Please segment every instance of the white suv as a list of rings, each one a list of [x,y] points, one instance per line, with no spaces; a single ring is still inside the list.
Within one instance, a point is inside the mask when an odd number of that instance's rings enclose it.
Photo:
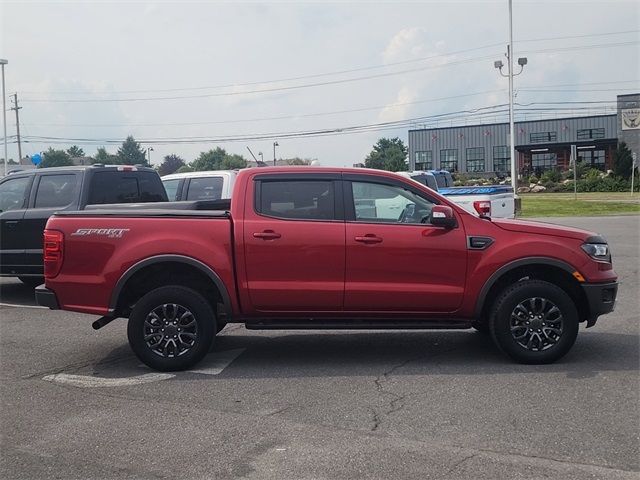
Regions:
[[[168,196],[169,201],[198,200],[211,200],[230,199],[234,183],[238,173],[238,170],[218,170],[216,171],[204,171],[190,172],[166,175],[161,178]]]

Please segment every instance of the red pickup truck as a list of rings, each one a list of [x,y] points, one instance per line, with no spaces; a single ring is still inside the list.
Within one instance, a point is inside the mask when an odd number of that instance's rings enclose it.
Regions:
[[[128,318],[128,339],[133,350],[142,361],[158,371],[190,368],[208,352],[216,334],[229,322],[243,322],[248,329],[475,329],[490,332],[497,346],[516,361],[527,363],[551,363],[568,352],[576,338],[580,321],[592,327],[599,315],[613,311],[618,285],[607,243],[601,236],[582,230],[523,221],[485,218],[472,214],[417,182],[383,171],[357,169],[278,167],[242,170],[238,175],[229,210],[204,210],[195,202],[176,202],[100,211],[60,212],[49,219],[45,232],[45,284],[37,288],[36,297],[41,306],[102,316],[92,324],[97,329],[118,317]]]

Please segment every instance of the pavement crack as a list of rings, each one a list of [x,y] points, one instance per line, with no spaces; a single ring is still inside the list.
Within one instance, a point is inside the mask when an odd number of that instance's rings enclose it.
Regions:
[[[448,469],[447,474],[450,475],[464,463],[479,455],[476,453],[474,453],[463,458],[455,463]]]

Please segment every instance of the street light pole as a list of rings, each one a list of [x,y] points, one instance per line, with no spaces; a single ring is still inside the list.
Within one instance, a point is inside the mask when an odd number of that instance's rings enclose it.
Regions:
[[[278,143],[276,140],[273,144],[273,165],[276,166],[276,147],[280,145]]]
[[[4,140],[4,175],[7,175],[8,156],[7,141],[7,132],[6,109],[5,84],[5,65],[9,62],[5,59],[0,59],[0,63],[2,71],[2,94],[3,116]]]
[[[518,164],[515,157],[515,137],[514,122],[513,99],[513,42],[512,19],[512,0],[509,0],[509,44],[507,48],[507,58],[509,65],[509,121],[510,143],[511,176],[511,180],[514,196],[517,196],[518,172]]]
[[[510,147],[511,181],[512,186],[516,200],[516,211],[518,210],[519,200],[517,196],[518,174],[518,163],[516,158],[515,143],[514,98],[513,87],[513,77],[521,74],[528,61],[526,57],[522,57],[518,58],[518,64],[521,70],[517,73],[513,72],[513,43],[512,20],[512,0],[509,0],[509,42],[506,54],[508,66],[508,74],[502,73],[503,63],[499,60],[494,62],[494,67],[498,69],[503,77],[508,77],[509,81],[509,125]]]

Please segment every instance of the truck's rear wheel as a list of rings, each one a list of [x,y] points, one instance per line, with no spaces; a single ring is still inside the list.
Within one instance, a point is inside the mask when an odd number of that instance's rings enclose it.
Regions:
[[[137,357],[148,366],[156,370],[167,371],[183,370],[197,363],[207,354],[214,339],[216,328],[215,316],[208,302],[197,292],[188,288],[173,285],[160,287],[144,295],[136,304],[131,313],[128,324],[128,337],[130,345]]]
[[[504,352],[519,363],[540,364],[552,363],[565,355],[572,347],[576,339],[579,325],[577,310],[570,296],[558,286],[541,280],[523,280],[509,287],[501,294],[495,303],[491,312],[489,325],[494,342]]]

